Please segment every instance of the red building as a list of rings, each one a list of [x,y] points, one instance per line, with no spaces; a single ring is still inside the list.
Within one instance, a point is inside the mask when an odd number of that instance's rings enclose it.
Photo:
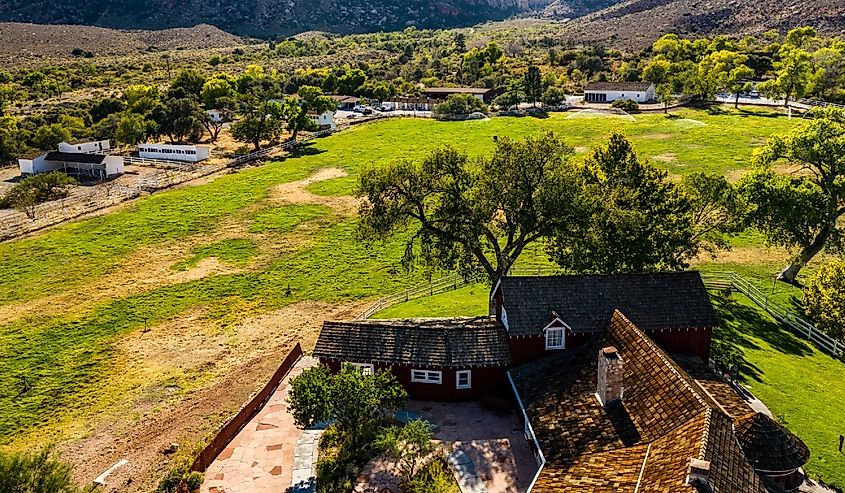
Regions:
[[[344,362],[359,366],[363,372],[372,372],[383,369],[389,370],[407,390],[411,398],[428,400],[455,401],[475,400],[489,394],[508,395],[506,371],[511,362],[506,333],[501,325],[489,317],[465,318],[401,320],[369,320],[338,322],[328,321],[324,323],[313,353],[319,360],[333,371],[338,371]]]

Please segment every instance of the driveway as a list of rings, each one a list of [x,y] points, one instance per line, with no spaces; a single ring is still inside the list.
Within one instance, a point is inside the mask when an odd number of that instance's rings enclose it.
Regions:
[[[289,380],[308,368],[318,363],[314,358],[304,356],[300,359],[263,408],[240,432],[209,467],[205,474],[205,480],[200,493],[281,493],[291,487],[294,464],[294,452],[302,431],[295,426],[292,416],[288,413],[285,401],[289,391]]]

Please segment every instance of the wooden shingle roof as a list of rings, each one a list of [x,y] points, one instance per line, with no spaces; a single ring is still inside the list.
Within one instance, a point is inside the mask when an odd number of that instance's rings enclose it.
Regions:
[[[316,357],[342,361],[365,363],[379,363],[395,365],[411,365],[427,367],[466,367],[507,366],[511,361],[506,332],[496,321],[488,317],[470,318],[377,320],[347,321],[343,322],[325,321],[313,352]]]
[[[711,462],[708,484],[710,493],[762,493],[766,491],[762,481],[746,459],[733,430],[733,421],[710,395],[643,332],[621,313],[616,310],[604,335],[595,337],[583,346],[512,369],[511,374],[547,463],[536,482],[536,491],[567,491],[588,493],[614,491],[670,492],[697,491],[695,487],[685,484],[687,471],[692,458]],[[602,406],[595,395],[598,349],[613,345],[624,360],[623,375],[624,394],[621,399]]]
[[[624,81],[618,82],[608,82],[604,81],[602,82],[592,82],[587,84],[585,91],[635,91],[645,92],[650,88],[651,84],[647,82],[628,82]]]
[[[500,287],[510,335],[540,335],[554,313],[576,333],[595,333],[604,331],[614,310],[619,309],[640,328],[646,331],[665,329],[709,328],[717,326],[717,318],[699,272],[690,271],[641,274],[507,277],[502,279]]]
[[[777,472],[790,472],[803,466],[809,458],[810,452],[803,442],[768,416],[761,413],[749,413],[748,415],[741,417],[736,420],[735,432],[746,457],[755,469],[764,471]]]

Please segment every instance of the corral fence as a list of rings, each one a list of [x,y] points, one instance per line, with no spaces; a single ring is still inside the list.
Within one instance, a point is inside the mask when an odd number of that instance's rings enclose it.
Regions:
[[[707,287],[713,289],[730,289],[735,290],[743,294],[778,321],[784,324],[797,334],[813,343],[824,352],[835,357],[842,357],[845,346],[840,342],[828,336],[809,322],[797,315],[791,310],[765,294],[747,279],[733,272],[703,272],[702,277]]]
[[[302,356],[303,352],[300,343],[297,343],[289,353],[264,387],[231,418],[227,421],[216,435],[199,454],[189,470],[204,472],[219,455],[255,415],[262,409],[279,386],[281,382],[289,373]]]
[[[99,187],[61,199],[37,205],[30,209],[27,213],[15,210],[10,210],[0,213],[0,242],[23,235],[69,220],[73,219],[88,213],[118,204],[124,201],[138,197],[141,192],[139,187],[116,186],[112,187]]]
[[[734,272],[719,272],[700,272],[706,287],[711,290],[728,290],[740,292],[778,321],[784,324],[801,337],[805,338],[813,343],[824,352],[835,357],[841,357],[845,351],[845,344],[830,337],[791,310],[765,294],[751,282]],[[397,304],[458,289],[465,286],[482,281],[484,277],[473,277],[466,279],[456,273],[378,299],[357,318],[366,319],[383,310]],[[550,266],[519,266],[511,269],[510,275],[529,276],[542,276],[560,274],[560,269]]]
[[[831,107],[841,109],[845,109],[845,105],[818,100],[812,99],[803,98],[796,101],[798,103],[806,105],[813,107],[820,107],[824,108]]]

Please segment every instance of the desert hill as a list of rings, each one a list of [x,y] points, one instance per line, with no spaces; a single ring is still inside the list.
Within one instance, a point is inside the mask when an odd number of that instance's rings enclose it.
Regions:
[[[588,43],[595,42],[618,48],[643,48],[665,33],[708,35],[722,34],[735,35],[758,34],[774,28],[783,31],[794,27],[811,25],[824,34],[835,35],[845,33],[845,2],[826,0],[630,0],[567,22],[562,25],[562,37],[570,41]],[[546,17],[558,17],[553,4],[545,12]]]

